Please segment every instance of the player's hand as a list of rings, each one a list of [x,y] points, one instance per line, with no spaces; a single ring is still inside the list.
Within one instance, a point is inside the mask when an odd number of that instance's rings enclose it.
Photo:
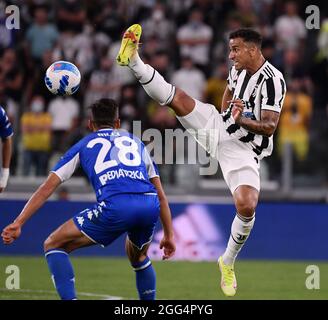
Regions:
[[[8,245],[10,244],[20,236],[21,232],[21,225],[17,222],[15,222],[11,224],[4,228],[1,234],[3,241],[4,244]]]
[[[245,104],[243,100],[239,99],[229,100],[228,102],[233,104],[232,111],[232,116],[237,124],[243,112]]]
[[[163,249],[164,253],[162,257],[163,261],[164,260],[171,258],[174,254],[176,249],[175,243],[173,237],[168,237],[164,236],[160,242],[160,249]]]

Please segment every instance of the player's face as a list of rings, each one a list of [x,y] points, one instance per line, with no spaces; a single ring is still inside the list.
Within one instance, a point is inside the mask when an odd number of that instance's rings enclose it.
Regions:
[[[229,54],[229,59],[231,59],[234,63],[236,70],[239,70],[246,69],[250,62],[252,54],[251,52],[253,49],[250,45],[245,42],[244,42],[242,38],[233,38],[235,39],[230,39],[229,44],[230,53]]]

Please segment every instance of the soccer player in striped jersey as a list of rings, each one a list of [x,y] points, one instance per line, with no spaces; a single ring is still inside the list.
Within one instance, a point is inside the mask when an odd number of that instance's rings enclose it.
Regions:
[[[11,158],[12,152],[12,140],[13,130],[10,122],[6,113],[4,109],[0,105],[0,136],[2,140],[2,167],[0,173],[0,194],[6,187],[8,182],[10,171],[9,167],[10,167]]]
[[[231,33],[229,41],[230,52],[229,57],[234,63],[230,71],[221,107],[221,113],[212,105],[203,103],[191,97],[180,89],[166,82],[164,78],[152,67],[143,63],[137,51],[142,29],[138,24],[132,26],[125,32],[117,59],[118,64],[130,68],[149,96],[162,105],[167,105],[174,110],[178,119],[182,124],[209,153],[213,157],[218,160],[225,180],[233,196],[236,209],[236,215],[233,221],[230,236],[225,253],[218,260],[218,265],[221,272],[221,287],[225,295],[232,296],[236,295],[237,283],[234,270],[234,263],[237,256],[248,237],[254,224],[260,188],[259,167],[262,158],[271,154],[273,145],[272,138],[278,124],[281,109],[286,92],[286,85],[282,73],[266,60],[261,53],[261,34],[251,29],[240,29]]]
[[[151,159],[146,147],[137,137],[125,131],[119,130],[120,122],[118,115],[118,107],[115,101],[110,99],[101,99],[91,106],[92,115],[89,121],[89,126],[92,132],[68,150],[55,166],[47,179],[32,196],[15,221],[3,230],[2,237],[5,244],[10,244],[20,236],[22,227],[26,222],[45,202],[55,191],[60,184],[70,178],[79,165],[83,168],[96,194],[97,201],[95,205],[80,212],[53,232],[44,243],[45,254],[54,283],[58,293],[63,300],[76,300],[74,272],[69,259],[69,253],[80,248],[97,244],[104,246],[110,245],[118,237],[127,232],[126,245],[126,252],[133,268],[136,273],[136,283],[140,300],[154,300],[156,292],[156,276],[151,261],[146,254],[153,236],[155,226],[160,216],[164,231],[164,236],[160,243],[160,248],[164,248],[163,259],[171,258],[175,251],[171,214],[160,180],[156,166]]]

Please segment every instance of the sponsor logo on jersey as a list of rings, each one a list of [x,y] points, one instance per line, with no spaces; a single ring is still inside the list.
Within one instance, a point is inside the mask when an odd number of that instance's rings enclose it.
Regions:
[[[99,177],[100,182],[103,186],[104,185],[109,181],[115,179],[124,178],[128,178],[140,180],[146,180],[143,174],[140,170],[133,170],[117,169],[119,170],[114,170],[108,171],[104,174]]]

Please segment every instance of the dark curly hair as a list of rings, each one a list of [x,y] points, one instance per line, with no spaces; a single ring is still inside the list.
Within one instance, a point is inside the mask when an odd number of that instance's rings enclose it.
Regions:
[[[91,105],[89,108],[91,110],[93,123],[98,127],[107,126],[114,127],[115,120],[119,119],[118,105],[115,100],[111,99],[102,98]]]
[[[260,33],[252,29],[248,28],[241,28],[230,33],[229,38],[230,39],[240,38],[244,40],[246,42],[251,42],[255,44],[260,48],[261,48],[262,42],[262,37]]]

